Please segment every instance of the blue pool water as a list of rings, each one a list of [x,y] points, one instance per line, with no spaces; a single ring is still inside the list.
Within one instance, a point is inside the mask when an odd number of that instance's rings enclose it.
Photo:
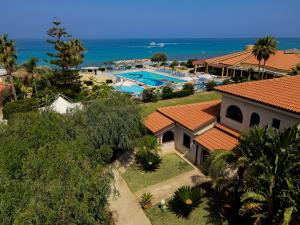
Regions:
[[[115,86],[114,89],[121,92],[125,93],[134,94],[138,94],[143,93],[141,92],[145,89],[144,88],[138,85],[134,85],[130,86]]]
[[[117,74],[118,77],[128,78],[128,79],[137,81],[141,83],[143,83],[149,86],[156,87],[164,85],[170,83],[181,83],[186,82],[186,81],[171,77],[158,74],[149,72],[142,71],[144,72],[132,72]]]

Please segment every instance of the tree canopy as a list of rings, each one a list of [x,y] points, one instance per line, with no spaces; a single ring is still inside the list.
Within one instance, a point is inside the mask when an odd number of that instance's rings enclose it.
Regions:
[[[153,62],[160,63],[165,63],[167,60],[167,55],[164,53],[158,53],[154,54],[151,58],[152,63]]]

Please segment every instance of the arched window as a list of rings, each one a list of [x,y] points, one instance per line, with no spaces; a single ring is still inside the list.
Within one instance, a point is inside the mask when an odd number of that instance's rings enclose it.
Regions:
[[[239,107],[235,106],[236,105],[232,105],[227,108],[226,117],[230,118],[231,119],[240,123],[244,122],[243,121],[243,116],[242,112]]]
[[[162,140],[163,143],[173,141],[174,139],[174,133],[171,131],[166,131],[168,132],[164,133]]]
[[[259,114],[258,114],[254,112],[255,113],[252,113],[250,120],[250,127],[257,125],[259,125],[260,121],[260,117]]]

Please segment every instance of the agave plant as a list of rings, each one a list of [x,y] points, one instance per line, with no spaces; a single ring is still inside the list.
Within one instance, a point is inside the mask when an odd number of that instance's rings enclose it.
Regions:
[[[142,169],[147,172],[151,172],[156,171],[159,167],[162,160],[159,155],[151,152],[146,152],[138,154],[137,154],[136,158],[137,162]]]
[[[203,193],[200,188],[187,186],[185,186],[180,188],[175,192],[173,197],[172,198],[168,203],[168,208],[169,210],[177,215],[177,217],[188,218],[191,212],[200,205],[202,196],[203,196]]]
[[[153,196],[151,193],[147,192],[148,193],[144,193],[140,198],[140,201],[139,202],[142,208],[145,209],[150,208],[152,206],[152,202]]]

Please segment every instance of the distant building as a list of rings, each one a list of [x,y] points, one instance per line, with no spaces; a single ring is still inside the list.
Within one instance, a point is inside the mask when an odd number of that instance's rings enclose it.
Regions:
[[[251,126],[258,125],[264,127],[273,127],[282,130],[292,126],[300,122],[300,76],[287,77],[268,80],[257,81],[221,86],[215,89],[222,94],[222,101],[217,101],[160,108],[155,112],[145,118],[145,124],[149,131],[157,137],[160,143],[164,143],[174,141],[174,147],[183,154],[196,165],[201,165],[204,159],[211,151],[220,150],[225,150],[230,151],[237,147],[239,142],[240,133],[248,130]]]
[[[65,96],[61,95],[58,95],[56,98],[49,106],[41,108],[41,110],[49,109],[60,114],[65,114],[72,111],[72,110],[79,109],[80,109],[84,106],[80,103],[76,103],[74,102],[70,99]]]
[[[230,77],[241,76],[247,77],[254,76],[258,71],[259,63],[255,56],[252,53],[252,46],[247,46],[245,51],[243,51],[226,55],[212,58],[208,59],[201,59],[193,62],[194,67],[196,72],[200,70],[208,72],[214,71],[214,74],[222,76],[232,76]],[[296,49],[284,50],[286,51],[279,50],[267,60],[265,70],[266,78],[271,78],[278,77],[287,76],[298,63],[300,63],[300,50]],[[262,70],[262,64],[261,66],[261,72]],[[263,61],[260,63],[263,64]]]

